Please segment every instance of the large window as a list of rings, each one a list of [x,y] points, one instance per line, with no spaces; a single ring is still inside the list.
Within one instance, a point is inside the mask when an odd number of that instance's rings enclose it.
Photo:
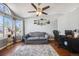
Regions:
[[[5,4],[1,3],[0,4],[0,10],[1,14],[2,12],[7,14],[9,15],[6,15],[2,16],[4,15],[0,16],[0,37],[7,37],[8,31],[8,29],[12,30],[13,26],[13,21],[11,16],[7,16],[10,15],[11,15],[11,11],[9,9]]]
[[[7,37],[8,36],[8,31],[9,31],[9,29],[14,32],[14,34],[16,34],[16,35],[23,35],[23,21],[20,20],[13,20],[13,17],[9,15],[13,15],[7,5],[0,3],[0,37]],[[4,15],[6,13],[6,15]],[[3,13],[2,12],[3,12]],[[1,14],[2,13],[2,14]],[[8,14],[8,15],[7,15]],[[16,18],[15,19],[16,19]]]

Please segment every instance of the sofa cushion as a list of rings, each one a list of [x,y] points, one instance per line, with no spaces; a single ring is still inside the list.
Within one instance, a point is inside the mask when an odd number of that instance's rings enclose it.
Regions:
[[[28,34],[32,37],[44,37],[45,35],[45,33],[43,32],[32,32]]]
[[[37,40],[41,38],[38,37],[30,37],[26,40]]]
[[[38,37],[41,39],[45,39],[45,37]]]

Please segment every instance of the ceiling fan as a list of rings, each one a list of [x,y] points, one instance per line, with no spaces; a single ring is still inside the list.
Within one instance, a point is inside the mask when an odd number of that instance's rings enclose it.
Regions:
[[[43,12],[51,6],[46,6],[42,8],[43,7],[40,7],[41,2],[40,4],[39,2],[37,6],[33,3],[30,4],[35,8],[35,11],[28,11],[28,13],[36,13],[37,16],[40,16],[42,14],[49,15],[45,12]]]

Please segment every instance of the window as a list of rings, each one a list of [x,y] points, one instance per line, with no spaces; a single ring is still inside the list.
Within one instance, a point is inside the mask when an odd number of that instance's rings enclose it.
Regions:
[[[0,16],[0,37],[6,37],[7,35],[7,30],[8,32],[7,28],[13,29],[12,28],[12,21],[11,17],[4,16]],[[11,13],[9,9],[5,4],[1,3],[0,4],[0,12],[6,13],[10,15],[11,15]]]
[[[23,35],[23,22],[20,20],[16,20],[16,35]]]
[[[0,16],[0,37],[3,37],[3,16]]]
[[[7,37],[8,33],[8,28],[11,32],[12,30],[13,21],[11,17],[8,17],[4,16],[4,36]]]

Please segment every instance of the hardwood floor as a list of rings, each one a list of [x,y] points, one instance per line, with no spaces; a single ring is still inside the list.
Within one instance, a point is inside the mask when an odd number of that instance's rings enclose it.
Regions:
[[[7,47],[4,49],[0,51],[0,56],[9,56],[18,48],[23,46],[24,44],[25,46],[24,42],[20,42],[16,43]],[[54,46],[54,48],[59,55],[62,56],[70,56],[72,53],[65,49],[61,48],[59,48],[58,43],[56,41],[52,40],[53,41],[49,41],[49,43],[53,48]]]
[[[0,51],[0,56],[9,56],[18,48],[23,46],[25,44],[23,42],[19,42],[17,43],[16,43],[7,47],[4,49]]]

